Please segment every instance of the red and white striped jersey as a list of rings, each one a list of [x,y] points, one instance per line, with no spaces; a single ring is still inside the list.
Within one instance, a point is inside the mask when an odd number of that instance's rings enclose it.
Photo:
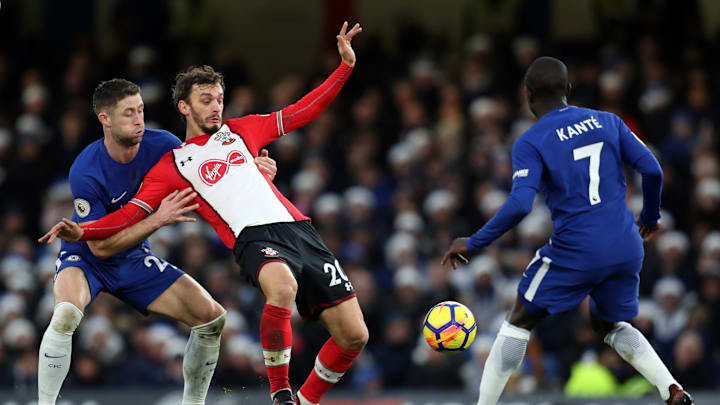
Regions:
[[[163,156],[144,178],[139,190],[129,204],[102,219],[84,226],[83,240],[103,239],[137,222],[158,207],[164,197],[176,190],[192,187],[198,194],[194,202],[199,203],[198,214],[211,224],[225,244],[232,249],[239,234],[245,227],[283,222],[291,222],[308,219],[284,196],[276,188],[265,173],[261,172],[255,164],[254,159],[262,147],[283,135],[304,125],[316,118],[336,96],[352,70],[350,66],[342,63],[326,81],[296,103],[272,114],[262,115],[251,115],[225,121],[218,132],[193,138]]]

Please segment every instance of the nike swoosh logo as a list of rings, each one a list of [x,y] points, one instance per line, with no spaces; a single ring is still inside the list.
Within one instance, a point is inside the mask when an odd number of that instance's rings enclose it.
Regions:
[[[217,363],[217,361],[213,361],[215,362],[206,362],[205,365],[208,366],[213,365]]]
[[[127,192],[126,190],[125,192],[118,197],[117,198],[113,198],[111,199],[111,203],[115,203],[123,198]]]
[[[59,358],[66,357],[66,355],[55,356],[49,355],[46,353],[43,355],[47,358]]]

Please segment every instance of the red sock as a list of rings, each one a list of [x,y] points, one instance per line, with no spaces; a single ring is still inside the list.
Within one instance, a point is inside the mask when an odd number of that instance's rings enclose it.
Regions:
[[[314,368],[297,394],[307,402],[318,404],[326,392],[336,383],[337,383],[351,365],[353,361],[360,353],[360,351],[352,351],[341,348],[332,337],[323,345],[316,359]]]
[[[266,303],[260,323],[260,334],[263,351],[264,359],[270,384],[270,392],[272,394],[282,389],[290,389],[288,374],[291,353],[292,339],[292,333],[290,321],[291,310],[267,304]]]

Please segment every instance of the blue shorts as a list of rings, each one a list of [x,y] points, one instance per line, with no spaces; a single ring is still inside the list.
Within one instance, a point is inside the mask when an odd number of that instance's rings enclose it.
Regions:
[[[556,314],[576,308],[589,294],[592,313],[607,322],[629,321],[637,316],[638,308],[639,278],[643,257],[634,260],[602,268],[581,270],[563,267],[552,263],[551,258],[541,257],[538,252],[524,273],[518,288],[518,294],[528,311],[535,314]]]
[[[101,291],[107,292],[130,305],[144,315],[148,315],[147,306],[151,303],[165,291],[180,277],[185,273],[173,265],[153,255],[151,251],[147,250],[147,255],[127,260],[119,265],[114,263],[110,264],[97,259],[86,260],[79,255],[67,253],[63,251],[58,255],[56,275],[66,267],[79,267],[83,271],[89,286],[92,302]]]

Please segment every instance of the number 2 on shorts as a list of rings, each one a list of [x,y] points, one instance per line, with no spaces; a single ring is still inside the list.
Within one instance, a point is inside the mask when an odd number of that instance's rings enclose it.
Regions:
[[[151,267],[153,262],[156,265],[160,271],[161,272],[163,272],[168,265],[175,267],[175,266],[171,264],[164,260],[161,260],[154,256],[149,255],[144,258],[144,263],[147,268]]]

